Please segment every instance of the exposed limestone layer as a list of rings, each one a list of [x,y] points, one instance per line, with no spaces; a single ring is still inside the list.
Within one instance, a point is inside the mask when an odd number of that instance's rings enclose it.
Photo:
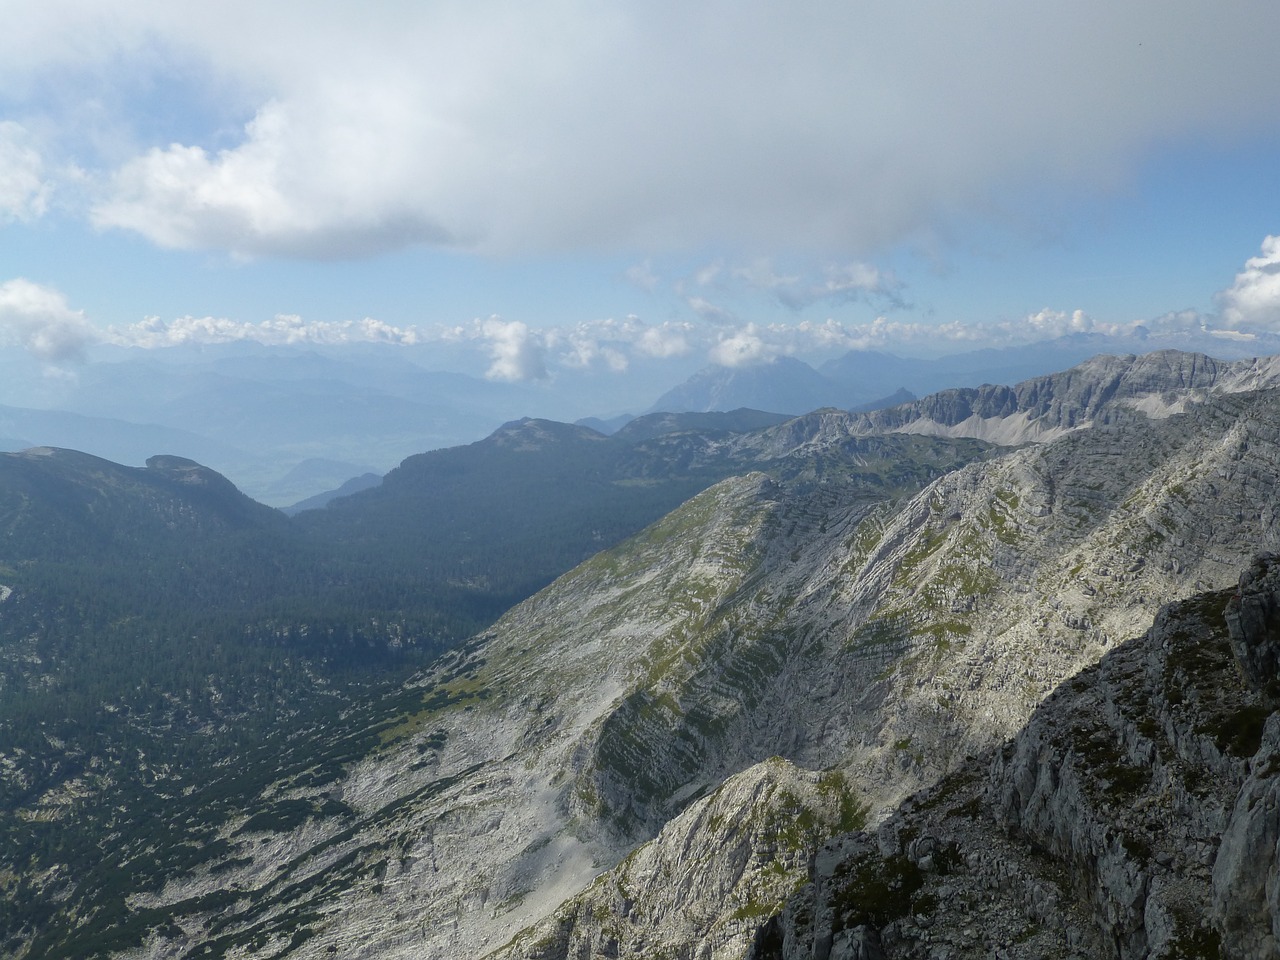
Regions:
[[[858,958],[1124,958],[1223,957],[1258,960],[1276,957],[1280,912],[1275,891],[1280,859],[1280,715],[1276,698],[1243,678],[1223,616],[1231,590],[1166,607],[1146,635],[1120,647],[1055,691],[1017,737],[908,801],[872,835],[848,834],[822,846],[808,883],[757,935],[752,960],[854,960]],[[1280,563],[1267,563],[1242,577],[1244,593],[1280,601]]]

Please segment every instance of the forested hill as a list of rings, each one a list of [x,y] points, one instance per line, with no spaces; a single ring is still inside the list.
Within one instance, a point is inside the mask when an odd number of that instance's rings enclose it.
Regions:
[[[913,437],[849,438],[833,426],[834,413],[740,433],[766,417],[740,413],[700,419],[694,431],[680,417],[643,423],[610,438],[585,428],[531,419],[509,424],[483,442],[410,458],[379,487],[292,518],[244,497],[227,479],[191,461],[158,455],[143,468],[126,467],[73,451],[39,448],[0,457],[0,672],[8,711],[56,709],[49,688],[82,699],[86,712],[114,699],[118,689],[205,690],[210,674],[231,683],[277,672],[267,663],[302,657],[323,675],[418,663],[461,641],[583,559],[650,524],[693,495],[725,477],[761,468],[783,478],[821,469],[874,499],[912,488],[987,451],[980,442]],[[820,458],[807,448],[823,433],[832,434]],[[141,667],[148,682],[126,682]]]
[[[532,419],[511,422],[478,443],[413,456],[386,476],[380,486],[332,501],[327,508],[296,515],[297,528],[349,562],[348,578],[364,593],[431,595],[434,607],[451,613],[456,638],[484,627],[504,611],[602,549],[646,527],[718,480],[756,470],[787,476],[813,465],[808,451],[788,458],[791,449],[811,441],[814,430],[831,435],[828,458],[841,485],[870,483],[877,497],[914,487],[987,451],[987,445],[905,437],[851,438],[837,428],[849,415],[830,410],[834,423],[808,417],[795,420],[750,410],[723,414],[651,415],[633,421],[611,437],[582,426]],[[815,425],[797,432],[791,423]]]

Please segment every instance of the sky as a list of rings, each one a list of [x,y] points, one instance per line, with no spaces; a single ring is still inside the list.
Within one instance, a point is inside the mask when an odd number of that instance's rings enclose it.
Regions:
[[[468,354],[477,372],[496,380],[553,380],[560,369],[617,372],[662,361],[742,365],[788,354],[812,360],[859,347],[922,355],[1041,340],[1073,332],[1202,329],[1238,336],[1280,331],[1280,4],[1266,2],[999,2],[816,0],[789,3],[560,0],[184,2],[180,0],[0,0],[0,345],[21,345],[52,366],[73,366],[98,342],[149,348],[204,341],[411,343],[446,367]]]

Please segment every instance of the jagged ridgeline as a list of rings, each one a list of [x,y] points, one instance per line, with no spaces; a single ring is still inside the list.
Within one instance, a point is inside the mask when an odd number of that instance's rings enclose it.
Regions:
[[[176,826],[167,832],[128,818],[91,763],[25,798],[6,822],[25,859],[2,882],[22,913],[7,942],[31,956],[310,957],[744,957],[765,924],[807,880],[809,859],[825,839],[887,818],[901,801],[1015,736],[1050,692],[1075,675],[1093,691],[1124,641],[1141,634],[1164,602],[1233,583],[1253,552],[1279,544],[1273,494],[1280,475],[1280,395],[1258,388],[1275,382],[1275,363],[1217,364],[1202,357],[1107,358],[1029,385],[944,394],[879,421],[829,410],[749,432],[665,434],[631,444],[666,443],[676,479],[720,457],[728,475],[637,534],[578,565],[412,680],[356,695],[329,682],[330,713],[304,711],[326,697],[299,698],[293,718],[234,753],[235,769],[191,783],[188,769],[140,762],[131,801],[161,793]],[[1187,715],[1222,755],[1249,764],[1265,704],[1248,691],[1226,694],[1229,660],[1198,648],[1190,631],[1185,660],[1162,674],[1161,696],[1226,704]],[[884,901],[854,926],[885,930],[928,864],[953,869],[948,846],[907,848],[883,870],[866,863]],[[1075,757],[1122,790],[1144,790],[1143,753],[1094,729]],[[526,474],[561,428],[533,420],[501,430],[493,443],[534,455]],[[67,855],[67,823],[94,823],[77,837],[99,860],[91,880]],[[336,512],[338,535],[375,563],[358,525]],[[662,470],[628,472],[623,488],[661,483]],[[999,451],[971,437],[1040,442]],[[1210,754],[1174,747],[1180,763],[1195,764]],[[288,527],[307,545],[324,525]],[[956,956],[988,956],[977,935]],[[610,441],[586,434],[571,440],[603,450]],[[771,929],[797,944],[801,925]],[[1166,724],[1165,741],[1196,745]],[[1181,925],[1185,937],[1206,939],[1212,931]],[[26,755],[5,754],[9,770],[22,770]],[[164,735],[146,716],[130,728]]]
[[[156,920],[124,903],[199,864],[219,864],[235,818],[283,829],[317,815],[350,813],[342,802],[313,798],[279,806],[258,796],[270,784],[290,775],[323,784],[380,745],[401,720],[402,678],[595,550],[639,529],[722,477],[761,465],[789,483],[839,485],[851,496],[875,501],[910,489],[987,451],[984,444],[903,437],[843,438],[817,452],[791,449],[827,434],[823,415],[780,430],[781,417],[741,410],[735,414],[643,417],[612,438],[566,425],[533,420],[512,424],[478,445],[409,459],[380,489],[292,519],[243,497],[225,478],[186,459],[155,456],[144,469],[125,467],[72,451],[43,448],[0,457],[0,884],[12,909],[1,916],[4,949],[73,957],[134,944]]]

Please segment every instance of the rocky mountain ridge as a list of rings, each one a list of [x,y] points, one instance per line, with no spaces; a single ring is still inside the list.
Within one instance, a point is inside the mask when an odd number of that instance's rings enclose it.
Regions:
[[[944,436],[967,436],[1007,445],[1054,439],[1068,431],[1085,428],[1125,407],[1137,409],[1152,417],[1165,417],[1213,395],[1263,389],[1280,385],[1280,358],[1269,357],[1224,361],[1203,355],[1166,350],[1138,356],[1098,355],[1069,370],[1025,380],[1013,386],[991,385],[940,391],[921,400],[862,415],[855,430],[868,433],[905,432]]]
[[[1180,417],[1154,423],[1137,414],[944,476],[904,506],[871,511],[838,538],[828,559],[802,555],[795,566],[809,582],[795,587],[815,650],[810,661],[794,652],[765,702],[785,707],[756,707],[753,725],[773,732],[784,755],[807,768],[842,770],[875,817],[1016,730],[1058,682],[1086,668],[1149,622],[1162,598],[1230,581],[1250,541],[1275,544],[1279,533],[1264,493],[1276,480],[1277,395],[1268,393],[1218,397]],[[545,959],[575,956],[583,945],[617,940],[621,956],[646,955],[656,947],[649,928],[615,923],[608,888],[625,882],[626,865],[618,876],[584,893],[518,945],[511,956]],[[752,874],[701,937],[666,940],[661,946],[675,956],[738,957],[745,949],[745,933],[726,924],[747,896],[752,911],[766,912],[785,895],[797,874],[780,870],[765,887]],[[676,860],[683,841],[679,829],[657,835],[650,858]],[[689,909],[675,895],[646,904],[657,926]],[[722,884],[721,866],[712,858],[705,867],[708,890]],[[778,864],[777,844],[756,847],[761,864]],[[746,802],[733,820],[751,824],[760,818]],[[682,817],[698,816],[696,803]]]

